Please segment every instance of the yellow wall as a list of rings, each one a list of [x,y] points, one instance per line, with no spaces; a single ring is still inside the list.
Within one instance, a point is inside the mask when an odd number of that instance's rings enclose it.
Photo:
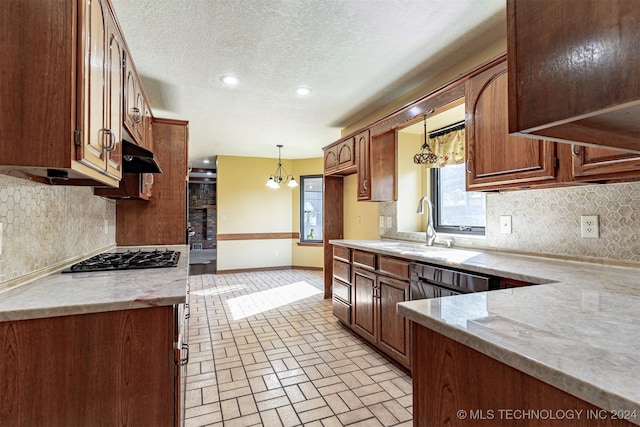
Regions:
[[[423,171],[424,167],[413,163],[413,156],[418,153],[423,142],[423,135],[403,132],[398,132],[397,137],[397,161],[398,165],[397,169],[398,191],[397,216],[397,231],[419,231],[421,227],[421,220],[423,216],[416,213],[418,202],[422,196],[426,195],[425,190],[424,175]]]
[[[344,198],[344,239],[379,239],[378,214],[379,211],[377,202],[357,202],[357,174],[353,174],[343,178]]]
[[[222,234],[261,233],[290,233],[299,231],[299,188],[293,189],[283,186],[276,191],[265,186],[268,176],[274,172],[277,166],[277,159],[227,156],[218,156],[217,181],[217,233]],[[217,269],[221,271],[241,269],[287,266],[301,266],[322,267],[322,248],[310,247],[298,247],[296,239],[260,239],[258,240],[218,240],[217,245]],[[322,158],[297,160],[282,160],[283,167],[299,181],[299,176],[322,173]]]

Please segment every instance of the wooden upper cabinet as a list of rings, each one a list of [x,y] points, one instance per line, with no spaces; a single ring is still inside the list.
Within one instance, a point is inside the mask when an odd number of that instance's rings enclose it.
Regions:
[[[640,85],[638,37],[640,33],[640,10],[636,2],[627,0],[507,0],[509,84],[509,129],[511,133],[539,136],[550,140],[616,148],[640,152]]]
[[[371,161],[370,156],[370,135],[369,130],[365,131],[360,133],[355,137],[356,143],[356,148],[358,153],[357,170],[357,181],[358,189],[357,187],[358,194],[357,196],[358,200],[371,200],[371,184],[370,165]]]
[[[126,82],[124,96],[125,101],[124,116],[124,125],[134,142],[145,148],[150,149],[147,139],[150,134],[149,129],[151,114],[151,110],[143,91],[141,82],[131,58],[127,55],[125,59],[125,68]]]
[[[466,109],[467,173],[466,190],[491,190],[527,186],[534,184],[552,183],[556,180],[555,165],[555,144],[551,142],[508,135],[507,86],[507,62],[501,62],[493,67],[470,78],[466,83]]]
[[[572,161],[573,175],[575,180],[588,180],[588,181],[601,180],[635,179],[640,178],[640,155],[622,151],[603,148],[598,148],[590,146],[578,146],[574,145],[572,148]]]
[[[60,1],[56,0],[25,1],[4,3],[0,19],[0,25],[3,29],[2,48],[3,55],[0,67],[3,82],[0,89],[0,172],[18,173],[30,178],[55,184],[98,185],[117,186],[122,174],[121,159],[123,84],[122,64],[125,45],[107,0]],[[26,22],[37,23],[37,32],[30,26]]]
[[[347,175],[355,172],[356,168],[356,152],[355,137],[349,137],[325,148],[324,153],[324,171],[325,175],[335,174],[342,175]]]

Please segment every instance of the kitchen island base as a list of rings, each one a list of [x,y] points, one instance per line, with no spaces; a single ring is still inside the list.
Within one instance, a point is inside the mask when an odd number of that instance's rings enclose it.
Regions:
[[[413,340],[413,404],[414,426],[425,427],[449,426],[454,427],[489,426],[538,427],[586,427],[633,426],[630,422],[619,417],[640,417],[639,415],[621,408],[617,411],[606,411],[502,363],[471,348],[418,324],[414,323],[412,328]]]
[[[174,305],[35,319],[0,322],[0,426],[142,426],[172,426],[177,424],[176,402],[177,380],[176,370]]]

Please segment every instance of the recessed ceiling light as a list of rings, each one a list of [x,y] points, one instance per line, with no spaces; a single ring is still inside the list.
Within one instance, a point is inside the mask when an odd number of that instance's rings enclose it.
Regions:
[[[204,158],[203,163],[207,164],[210,163],[210,160],[208,159],[205,159]]]
[[[296,89],[296,94],[302,96],[306,96],[311,94],[311,90],[310,88],[301,86]]]
[[[234,86],[238,84],[240,82],[239,81],[236,77],[228,75],[226,76],[221,77],[221,81],[225,84],[230,86]]]

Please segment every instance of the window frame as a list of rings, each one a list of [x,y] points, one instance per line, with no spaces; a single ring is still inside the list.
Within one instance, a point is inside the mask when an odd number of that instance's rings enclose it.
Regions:
[[[430,180],[430,189],[434,213],[434,228],[438,233],[457,234],[461,235],[484,236],[486,235],[486,201],[485,204],[485,226],[452,225],[443,225],[439,207],[439,197],[440,189],[439,185],[440,179],[440,168],[432,168],[429,176]]]
[[[299,233],[299,242],[305,244],[312,244],[323,243],[324,236],[320,239],[313,239],[313,240],[305,238],[304,224],[304,183],[305,179],[309,179],[320,178],[323,186],[324,184],[324,174],[313,174],[311,175],[301,175],[299,188],[300,188],[299,212],[300,216]],[[323,202],[321,220],[321,222],[324,215],[324,211],[325,207]]]

